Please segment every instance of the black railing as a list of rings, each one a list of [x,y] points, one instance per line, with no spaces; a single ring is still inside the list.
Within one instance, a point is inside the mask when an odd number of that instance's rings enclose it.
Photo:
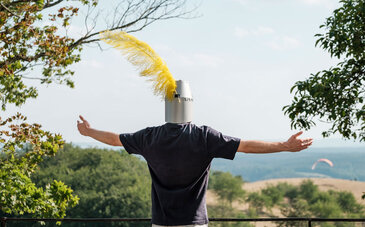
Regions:
[[[212,222],[290,222],[294,221],[299,222],[307,222],[308,226],[311,227],[313,222],[356,222],[365,223],[365,218],[306,218],[294,217],[292,218],[210,218],[209,221]],[[61,219],[43,218],[24,218],[4,217],[0,218],[1,223],[1,227],[6,227],[7,223],[15,221],[28,222],[37,222],[41,221],[46,222],[59,222],[57,221],[66,222],[82,222],[86,223],[93,222],[101,222],[105,223],[110,222],[151,222],[151,218],[65,218]]]

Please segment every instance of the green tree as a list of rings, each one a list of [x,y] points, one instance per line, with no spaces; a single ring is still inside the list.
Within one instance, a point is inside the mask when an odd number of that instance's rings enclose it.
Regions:
[[[260,192],[252,192],[251,194],[250,192],[246,198],[246,202],[248,202],[251,208],[255,209],[256,213],[258,214],[263,213],[263,210],[265,207],[269,209],[273,206],[272,201],[269,197],[265,195]]]
[[[330,69],[321,71],[311,75],[308,79],[296,82],[290,91],[294,93],[294,98],[291,104],[284,107],[283,109],[290,119],[292,128],[297,128],[308,129],[315,125],[315,121],[320,119],[331,124],[330,128],[321,134],[326,137],[337,132],[347,139],[360,139],[360,141],[365,141],[365,107],[364,103],[365,89],[365,4],[364,0],[340,0],[342,6],[333,11],[333,15],[326,19],[325,23],[319,27],[326,31],[321,34],[317,34],[316,46],[319,46],[330,53],[331,57],[339,59],[340,63]]]
[[[8,104],[20,106],[30,98],[36,98],[38,94],[38,85],[29,86],[29,80],[37,81],[41,84],[48,84],[52,83],[65,84],[70,87],[75,87],[72,79],[73,71],[68,68],[73,64],[80,61],[80,53],[86,44],[97,43],[99,41],[98,34],[103,31],[120,29],[129,32],[136,32],[141,30],[155,21],[185,16],[195,9],[188,10],[184,7],[186,0],[121,1],[117,2],[113,14],[101,15],[109,22],[99,27],[97,17],[104,10],[98,0],[77,0],[73,1],[65,0],[0,0],[0,93],[1,111],[5,111]],[[36,167],[44,158],[54,156],[63,143],[62,137],[42,130],[39,124],[29,125],[21,114],[7,119],[0,119],[1,138],[0,153],[0,208],[3,212],[19,214],[28,213],[43,217],[64,217],[66,206],[74,206],[77,202],[77,197],[72,195],[72,190],[61,182],[54,181],[44,188],[37,188],[30,178]],[[71,25],[73,19],[77,17],[80,8],[84,9],[86,13],[84,17],[85,33],[77,37],[70,37],[67,32]],[[19,124],[11,124],[11,121],[20,121]],[[11,132],[7,131],[7,127],[11,127]],[[104,1],[105,6],[111,2]]]
[[[74,192],[80,199],[79,204],[75,207],[70,209],[66,217],[79,218],[83,217],[106,218],[114,218],[121,217],[132,218],[151,217],[151,201],[150,196],[151,182],[148,170],[145,162],[125,152],[93,148],[83,149],[66,144],[63,149],[59,151],[55,157],[48,158],[38,166],[41,168],[31,177],[39,186],[43,186],[53,179],[58,179],[64,182],[68,185],[73,188]],[[140,226],[136,224],[123,223],[122,226]],[[101,223],[93,226],[102,226],[106,223]],[[76,223],[68,226],[78,226],[78,223]],[[121,226],[119,222],[116,226]]]
[[[288,204],[283,205],[280,209],[282,214],[286,217],[311,217],[312,214],[311,214],[309,205],[307,201],[303,199],[294,199]],[[302,227],[307,226],[307,223],[303,222],[278,222],[278,226],[297,227]]]
[[[285,193],[285,192],[280,190],[279,187],[278,187],[271,185],[261,190],[262,194],[270,199],[269,204],[271,207],[278,204],[283,201],[283,200]]]
[[[359,204],[357,202],[354,196],[351,192],[335,192],[331,191],[334,195],[336,199],[337,202],[343,211],[350,214],[360,214],[362,213],[364,208]]]
[[[71,76],[75,73],[68,67],[80,60],[80,53],[85,45],[99,41],[98,33],[108,30],[123,30],[127,32],[134,32],[139,31],[154,22],[160,20],[185,16],[191,12],[184,9],[185,1],[175,0],[162,0],[146,1],[142,0],[132,1],[119,1],[115,7],[115,13],[110,15],[110,12],[102,15],[109,25],[102,25],[99,30],[95,30],[98,15],[104,11],[98,0],[78,0],[74,1],[62,0],[31,0],[27,1],[11,0],[2,0],[0,5],[0,97],[2,104],[2,109],[6,110],[6,104],[12,103],[18,106],[25,103],[28,98],[36,98],[38,94],[35,86],[28,87],[25,80],[30,79],[39,80],[41,84],[58,83],[65,84],[70,87],[74,86]],[[84,19],[85,25],[85,33],[76,38],[69,37],[67,31],[71,25],[73,19],[78,16],[79,6],[84,8],[87,14]],[[26,75],[34,69],[41,69],[41,75]],[[104,4],[110,4],[107,0]],[[93,10],[97,13],[92,14]]]
[[[299,192],[298,187],[294,186],[285,182],[284,183],[280,183],[276,185],[276,186],[280,192],[281,192],[285,195],[283,196],[289,199],[292,200],[296,198],[297,198]]]
[[[232,202],[238,200],[243,200],[243,199],[245,192],[242,188],[243,182],[241,176],[232,176],[229,172],[225,172],[215,171],[211,174],[210,179],[209,188],[214,190],[222,201],[222,202],[226,202],[231,206],[232,206]]]
[[[58,149],[63,143],[61,136],[52,134],[46,131],[41,130],[40,126],[36,124],[30,125],[24,122],[27,119],[19,113],[15,116],[4,120],[0,119],[0,130],[1,153],[0,172],[0,207],[3,212],[11,214],[20,214],[29,213],[44,217],[55,217],[59,218],[64,216],[68,206],[75,206],[78,201],[78,197],[72,194],[72,190],[61,182],[53,179],[45,184],[45,187],[38,187],[31,181],[30,176],[36,169],[37,165],[42,161],[44,157],[54,156]],[[23,151],[28,150],[28,152]]]
[[[318,197],[317,193],[318,194],[319,193],[318,186],[313,183],[313,181],[309,180],[305,180],[300,184],[299,189],[299,197],[304,199],[309,202],[310,202],[314,201],[316,197]]]
[[[235,209],[232,205],[233,201],[243,201],[245,192],[242,188],[243,180],[241,176],[232,176],[232,174],[228,172],[214,171],[210,175],[208,188],[214,191],[218,196],[218,201],[217,205],[209,205],[207,206],[209,216],[216,218],[222,217],[243,218],[252,217],[251,214],[244,213],[240,210]],[[208,226],[221,227],[248,227],[253,226],[249,223],[245,222],[235,222],[231,223],[223,222],[211,222]]]
[[[364,208],[361,204],[357,203],[352,193],[348,192],[326,191],[320,191],[316,185],[310,180],[304,180],[298,187],[286,184],[276,185],[288,193],[284,196],[288,198],[288,203],[284,203],[280,204],[281,213],[286,217],[310,217],[333,218],[360,218],[364,216],[363,211]],[[279,226],[306,226],[306,223],[300,222],[278,222]],[[348,223],[339,223],[321,223],[320,226],[354,226],[354,224]],[[318,224],[313,223],[314,227]]]

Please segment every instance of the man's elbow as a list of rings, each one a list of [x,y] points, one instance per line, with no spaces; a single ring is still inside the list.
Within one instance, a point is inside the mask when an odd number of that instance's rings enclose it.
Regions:
[[[250,151],[250,149],[248,145],[245,141],[242,140],[241,139],[238,147],[237,152],[248,153],[252,153],[252,151]]]
[[[113,139],[110,144],[112,146],[123,146],[123,145],[119,137],[119,135],[115,135],[113,138]]]

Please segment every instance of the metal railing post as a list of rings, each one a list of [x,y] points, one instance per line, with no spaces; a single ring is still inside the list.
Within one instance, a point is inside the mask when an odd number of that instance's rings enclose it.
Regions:
[[[1,227],[6,227],[6,219],[8,218],[4,217],[1,217]]]
[[[312,227],[312,220],[310,219],[308,219],[308,227]]]

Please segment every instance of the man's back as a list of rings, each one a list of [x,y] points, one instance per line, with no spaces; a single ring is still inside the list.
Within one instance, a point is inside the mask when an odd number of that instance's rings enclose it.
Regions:
[[[147,161],[152,179],[152,223],[160,225],[175,225],[204,224],[208,223],[205,199],[205,195],[208,183],[210,164],[213,158],[218,157],[233,159],[239,145],[240,139],[226,136],[206,126],[199,127],[191,123],[179,124],[167,123],[161,126],[147,128],[132,134],[121,134],[120,139],[127,152],[133,154],[141,154]]]
[[[82,123],[77,120],[77,126],[80,133],[85,136],[89,136],[101,142],[114,146],[124,146],[128,153],[140,154],[144,156],[147,161],[152,179],[152,223],[159,225],[177,225],[206,224],[208,220],[205,201],[205,194],[208,182],[210,163],[212,159],[217,157],[229,159],[233,159],[237,152],[262,154],[286,151],[297,152],[307,148],[312,144],[313,138],[302,139],[298,138],[303,132],[299,132],[291,136],[287,141],[281,142],[268,142],[256,140],[241,140],[237,138],[226,136],[206,126],[198,127],[193,124],[187,123],[182,124],[168,123],[162,126],[147,128],[136,133],[122,134],[118,134],[111,132],[98,130],[90,127],[90,124],[81,116]]]

